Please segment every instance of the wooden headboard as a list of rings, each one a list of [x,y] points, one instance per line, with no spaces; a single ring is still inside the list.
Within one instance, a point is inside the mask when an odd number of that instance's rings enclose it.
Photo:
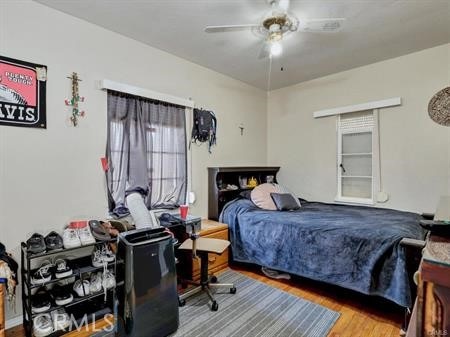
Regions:
[[[208,218],[212,220],[218,220],[221,211],[226,203],[234,199],[243,191],[252,189],[253,187],[246,186],[241,183],[252,178],[256,179],[258,184],[269,182],[277,183],[277,174],[280,168],[281,167],[208,167]],[[238,188],[232,189],[232,184],[233,185]]]

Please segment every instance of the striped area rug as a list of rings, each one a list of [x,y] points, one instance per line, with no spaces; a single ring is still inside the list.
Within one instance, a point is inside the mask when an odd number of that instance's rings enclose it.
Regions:
[[[172,337],[292,337],[325,337],[338,318],[340,314],[322,306],[289,294],[231,270],[227,270],[219,275],[219,282],[228,283],[235,283],[237,290],[236,294],[230,294],[225,290],[218,290],[215,296],[219,304],[219,310],[215,312],[211,311],[206,294],[200,293],[188,298],[184,307],[180,308],[180,326],[178,330]]]

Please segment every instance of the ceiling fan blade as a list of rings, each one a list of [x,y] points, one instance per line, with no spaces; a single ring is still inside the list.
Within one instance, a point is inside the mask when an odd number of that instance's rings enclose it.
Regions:
[[[259,53],[258,58],[258,59],[262,59],[266,58],[270,56],[270,43],[266,41],[265,41]]]
[[[223,32],[236,31],[251,30],[251,29],[259,27],[259,25],[257,24],[245,24],[243,25],[231,25],[213,26],[209,26],[205,27],[204,31],[208,33],[218,33]]]
[[[304,22],[301,22],[300,26],[300,30],[306,32],[334,32],[339,31],[342,27],[346,19],[344,18],[328,18],[324,19],[309,19]]]

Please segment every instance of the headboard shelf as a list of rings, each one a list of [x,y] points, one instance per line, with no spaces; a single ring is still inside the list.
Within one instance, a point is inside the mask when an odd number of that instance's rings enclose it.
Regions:
[[[257,184],[269,182],[277,183],[277,174],[280,168],[279,167],[257,166],[250,166],[248,167],[208,167],[208,218],[214,220],[218,220],[220,213],[227,202],[228,202],[234,199],[243,191],[252,189],[253,187],[249,186],[249,180],[252,179],[256,180]]]

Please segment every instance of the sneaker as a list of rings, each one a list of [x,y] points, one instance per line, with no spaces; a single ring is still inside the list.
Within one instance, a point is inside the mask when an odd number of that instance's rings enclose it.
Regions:
[[[40,285],[50,281],[52,279],[52,275],[50,269],[53,265],[52,264],[49,260],[44,260],[41,265],[33,274],[31,278],[31,284],[34,285]]]
[[[64,248],[68,249],[69,248],[81,247],[81,242],[76,229],[66,228],[63,233],[63,240]]]
[[[112,262],[116,259],[114,254],[107,245],[103,245],[100,249],[100,247],[96,247],[93,252],[92,259],[92,265],[95,267],[101,267],[108,263]]]
[[[46,236],[44,240],[45,240],[46,248],[49,250],[63,249],[63,240],[62,238],[57,232],[53,231]]]
[[[41,253],[46,251],[46,247],[45,243],[44,238],[43,236],[37,233],[34,233],[27,241],[27,251],[33,254],[36,254]]]
[[[87,280],[78,280],[74,283],[73,288],[73,289],[78,296],[81,297],[88,296],[90,293],[90,282]]]
[[[35,337],[44,337],[49,335],[53,333],[54,329],[52,319],[50,314],[40,314],[33,319],[33,333]]]
[[[79,229],[78,230],[78,235],[82,245],[87,245],[95,243],[96,241],[89,228],[89,227],[86,226],[86,227]]]
[[[31,302],[32,312],[35,313],[41,313],[50,309],[51,307],[51,298],[46,289],[44,288],[40,288],[31,298]]]
[[[103,278],[102,285],[104,289],[111,289],[115,287],[116,283],[115,277],[113,273],[109,270],[108,270],[102,274]]]
[[[66,311],[62,308],[61,308],[54,311],[52,311],[51,315],[53,323],[53,327],[54,331],[63,330],[65,330],[70,326],[71,322],[70,318]]]
[[[90,293],[93,294],[102,291],[103,287],[102,271],[97,273],[93,273],[91,276],[90,281]]]
[[[51,291],[51,293],[55,301],[55,304],[59,306],[63,306],[68,304],[72,302],[73,300],[73,295],[72,295],[70,290],[67,286],[63,286],[56,284]]]
[[[57,278],[64,278],[69,276],[73,274],[73,270],[70,267],[65,259],[61,258],[57,258],[54,263],[56,267],[55,276]]]

